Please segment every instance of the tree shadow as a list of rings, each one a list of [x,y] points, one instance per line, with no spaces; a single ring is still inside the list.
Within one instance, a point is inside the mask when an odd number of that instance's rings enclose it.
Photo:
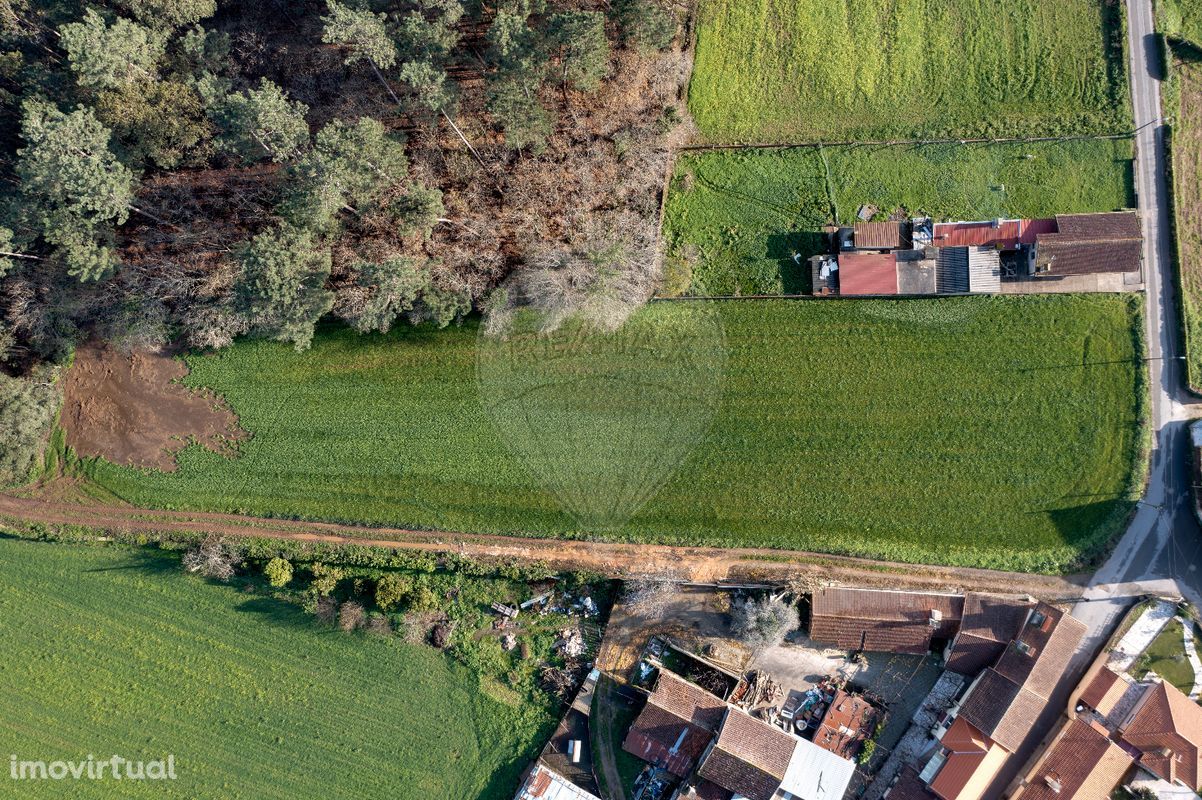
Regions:
[[[1136,503],[1117,495],[1111,495],[1111,499],[1058,508],[1043,509],[1030,512],[1046,514],[1057,530],[1064,544],[1075,548],[1078,552],[1074,564],[1069,565],[1073,571],[1091,569],[1101,563],[1124,530],[1129,516]],[[1097,497],[1106,495],[1094,494],[1070,495],[1063,499],[1074,497]]]
[[[239,613],[254,614],[262,620],[271,624],[297,629],[302,628],[311,632],[321,632],[326,629],[319,627],[314,618],[293,603],[266,596],[256,596],[248,599],[238,605],[236,609]]]
[[[809,258],[827,251],[826,235],[820,232],[799,231],[788,233],[774,234],[767,236],[766,253],[768,258],[777,262],[784,294],[807,294],[812,291]]]

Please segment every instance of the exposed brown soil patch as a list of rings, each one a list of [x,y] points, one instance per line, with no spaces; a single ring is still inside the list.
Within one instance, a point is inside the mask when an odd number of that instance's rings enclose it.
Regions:
[[[379,547],[399,550],[452,551],[476,558],[540,562],[561,570],[587,570],[618,578],[636,574],[668,574],[689,580],[778,581],[805,576],[814,581],[833,581],[860,586],[900,589],[1028,593],[1044,600],[1062,602],[1078,599],[1089,576],[1050,576],[977,569],[916,565],[788,550],[696,547],[563,540],[416,530],[262,518],[213,512],[164,511],[110,505],[66,503],[50,499],[0,494],[0,525],[9,520],[85,526],[100,531],[149,532],[182,531]]]
[[[80,347],[64,381],[64,403],[61,422],[67,434],[67,444],[78,454],[85,457],[100,456],[113,463],[171,471],[176,468],[175,455],[193,441],[217,453],[229,453],[234,442],[248,437],[239,427],[236,415],[212,392],[192,390],[177,381],[188,373],[186,365],[163,352],[139,351],[126,355],[110,348],[91,344]]]

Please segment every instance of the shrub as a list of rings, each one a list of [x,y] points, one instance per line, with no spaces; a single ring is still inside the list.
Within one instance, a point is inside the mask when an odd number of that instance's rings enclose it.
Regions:
[[[0,487],[24,482],[29,480],[41,455],[49,428],[62,400],[56,382],[57,370],[45,370],[24,379],[8,377],[0,371]]]
[[[291,581],[293,575],[293,571],[291,563],[285,559],[277,556],[269,561],[264,568],[264,573],[272,587],[281,588]]]
[[[355,601],[349,600],[341,604],[338,615],[338,620],[339,628],[346,632],[354,631],[363,625],[365,618],[365,612],[363,606]]]
[[[731,628],[734,635],[755,652],[780,644],[788,634],[798,628],[799,622],[797,611],[793,606],[778,598],[770,596],[766,596],[759,600],[747,599],[733,603]]]
[[[393,573],[389,573],[380,578],[376,585],[375,598],[377,606],[386,612],[396,609],[412,592],[414,587],[413,582],[409,577]]]
[[[311,590],[319,596],[327,597],[333,593],[344,574],[342,570],[319,562],[313,564],[310,569],[313,576],[310,586]]]

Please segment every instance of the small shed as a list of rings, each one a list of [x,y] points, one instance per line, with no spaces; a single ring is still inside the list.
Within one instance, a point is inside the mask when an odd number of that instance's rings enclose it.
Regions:
[[[843,296],[871,295],[898,295],[898,281],[896,257],[895,253],[869,253],[843,252],[838,255],[839,294]]]
[[[900,222],[855,222],[853,229],[853,244],[856,249],[892,250],[900,247],[902,239]]]

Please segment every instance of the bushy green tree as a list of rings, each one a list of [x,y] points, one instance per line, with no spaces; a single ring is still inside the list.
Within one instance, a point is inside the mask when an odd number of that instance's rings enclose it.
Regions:
[[[614,0],[611,6],[611,13],[619,27],[623,44],[648,49],[663,49],[670,45],[676,33],[677,25],[675,18],[658,0]]]
[[[216,0],[118,0],[119,4],[126,9],[139,21],[148,26],[177,28],[191,25],[216,14]]]
[[[152,29],[120,17],[110,26],[100,14],[89,8],[80,22],[64,24],[59,31],[59,41],[66,53],[76,79],[81,86],[97,89],[110,89],[123,87],[137,81],[155,80],[157,73],[157,66],[165,51],[166,36]]]
[[[356,283],[365,291],[365,301],[345,315],[347,322],[360,333],[375,331],[386,333],[399,316],[412,310],[420,298],[430,285],[428,272],[414,259],[406,257],[397,257],[378,264],[364,263],[357,265]]]
[[[348,52],[344,63],[351,64],[361,60],[368,60],[380,69],[390,69],[397,61],[396,46],[387,31],[385,15],[373,13],[369,10],[356,10],[334,0],[328,0],[329,14],[322,17],[323,26],[322,39],[324,43],[342,45]]]
[[[264,574],[268,579],[270,585],[277,588],[282,588],[290,582],[293,576],[293,569],[291,563],[286,559],[279,557],[274,557],[264,566]]]
[[[6,227],[0,226],[0,278],[2,278],[16,266],[17,259],[24,255],[18,251],[17,245],[15,244],[12,230]],[[4,354],[0,352],[0,360],[3,360]]]
[[[212,111],[215,122],[222,131],[222,145],[248,163],[268,158],[276,162],[283,162],[296,157],[309,140],[309,130],[304,118],[309,107],[298,101],[290,101],[280,87],[264,78],[258,88],[228,95],[216,104]]]
[[[260,234],[238,250],[237,256],[242,266],[242,275],[236,287],[240,308],[252,322],[254,332],[278,340],[292,343],[298,351],[307,349],[311,342],[316,322],[333,307],[333,295],[324,288],[331,269],[330,251],[315,244],[311,233],[289,226],[283,226],[278,229]]]
[[[546,35],[549,48],[559,57],[559,71],[562,82],[570,84],[580,91],[590,92],[595,90],[608,71],[610,53],[608,40],[605,35],[605,18],[601,12],[585,11],[568,11],[552,15],[547,22]]]
[[[780,644],[789,633],[797,629],[799,625],[797,609],[782,599],[770,596],[765,596],[759,599],[747,599],[736,601],[732,606],[731,613],[732,617],[731,626],[732,633],[755,652]]]
[[[45,101],[28,101],[23,105],[22,134],[26,146],[18,150],[17,172],[25,202],[21,211],[67,266],[70,274],[84,281],[98,279],[111,271],[118,263],[111,245],[113,226],[126,221],[136,181],[133,173],[118,161],[109,148],[110,132],[97,120],[91,109],[81,108],[66,114]]]
[[[107,125],[111,126],[126,162],[136,164],[150,162],[164,169],[175,168],[190,151],[211,135],[211,125],[205,116],[203,103],[197,91],[187,84],[173,80],[136,83],[118,90],[111,90],[99,93],[95,106],[98,115]]]
[[[284,216],[298,226],[328,231],[340,209],[358,214],[368,209],[386,193],[404,181],[408,171],[408,161],[403,143],[392,137],[380,122],[365,117],[352,124],[338,120],[327,125],[316,135],[314,148],[289,168],[289,183],[292,188],[281,210]]]
[[[395,573],[390,573],[381,577],[377,582],[375,592],[375,600],[378,607],[385,611],[391,611],[399,607],[414,589],[414,582],[411,577]]]
[[[418,105],[432,112],[448,113],[456,101],[456,94],[454,85],[447,75],[446,71],[429,60],[416,60],[405,62],[400,68],[400,79],[409,86]]]

